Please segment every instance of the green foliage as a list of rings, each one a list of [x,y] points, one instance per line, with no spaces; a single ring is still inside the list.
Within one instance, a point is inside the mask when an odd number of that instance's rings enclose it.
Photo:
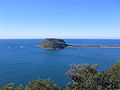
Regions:
[[[120,90],[120,62],[117,62],[114,66],[110,67],[110,69],[108,71],[109,75],[110,73],[110,78],[109,79],[112,85],[109,87],[114,88],[119,88]]]
[[[64,90],[119,90],[120,88],[120,62],[117,62],[115,65],[111,66],[109,70],[99,72],[96,70],[98,66],[97,64],[92,66],[85,64],[72,65],[72,67],[67,73],[66,71],[66,75],[73,81],[69,83],[68,83],[65,88],[61,89]],[[25,88],[21,85],[20,85],[15,88],[13,83],[11,83],[1,88],[0,89],[1,90],[62,90],[56,86],[52,80],[48,79],[40,79],[38,80],[34,80],[28,83]]]
[[[22,85],[17,86],[19,87],[14,88],[14,84],[13,83],[9,83],[9,84],[1,88],[0,89],[1,90],[24,90]]]
[[[71,86],[71,87],[69,85],[69,89],[70,88],[73,88],[70,90],[101,90],[116,89],[120,89],[120,62],[117,63],[108,70],[107,71],[97,72],[96,68],[97,68],[98,65],[88,66],[90,65],[83,64],[73,65],[73,67],[66,73],[69,78],[73,80],[73,82]],[[66,90],[67,90],[68,86],[67,87],[66,85]]]
[[[96,68],[97,68],[98,65],[97,64],[92,66],[85,64],[79,64],[77,65],[73,65],[73,66],[66,74],[69,78],[73,80],[73,86],[74,84],[73,89],[74,90],[75,88],[75,90],[80,88],[81,89],[91,89],[89,88],[93,89],[96,87],[94,86],[95,84],[93,80],[94,77],[93,77],[97,72]]]
[[[109,72],[111,75],[111,77],[110,77],[112,81],[120,82],[120,62],[119,62],[114,65],[115,66],[110,67]]]
[[[76,65],[73,65],[72,69],[71,69],[65,74],[75,82],[75,84],[81,84],[82,82],[86,82],[87,79],[91,77],[91,75],[93,75],[97,73],[96,69],[97,67],[97,65],[91,66],[90,66],[86,64],[80,64]]]
[[[24,90],[24,87],[21,85],[23,84],[20,85],[13,90]]]
[[[27,90],[58,90],[58,87],[53,83],[54,82],[48,79],[45,80],[41,79],[40,80],[36,80],[32,81],[31,82],[27,84],[26,89]]]
[[[15,90],[13,88],[14,84],[13,83],[9,83],[9,84],[5,86],[2,88],[0,88],[0,90]]]

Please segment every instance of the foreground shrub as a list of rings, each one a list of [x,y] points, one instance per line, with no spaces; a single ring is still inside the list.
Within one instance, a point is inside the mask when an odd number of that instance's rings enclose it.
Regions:
[[[120,62],[116,63],[114,66],[110,67],[110,69],[108,71],[109,75],[110,73],[110,79],[109,77],[110,83],[111,83],[109,87],[113,89],[115,88],[119,88],[120,90]]]
[[[58,88],[54,83],[54,82],[48,79],[45,80],[41,79],[40,80],[36,80],[32,81],[31,82],[27,84],[26,89],[27,90],[58,90]]]
[[[72,88],[75,89],[91,89],[89,88],[94,89],[95,87],[95,83],[93,79],[95,74],[97,73],[97,70],[96,69],[98,65],[97,64],[92,66],[85,64],[79,64],[77,65],[73,65],[73,66],[66,74],[69,78],[73,80],[73,83]]]
[[[107,71],[97,72],[96,68],[97,68],[98,65],[88,66],[90,65],[83,64],[73,65],[73,66],[66,74],[71,80],[72,78],[73,83],[72,81],[72,84],[68,84],[66,87],[66,90],[70,89],[71,90],[106,90],[113,89],[111,90],[116,89],[120,89],[120,62],[117,63],[108,70]]]
[[[1,90],[24,90],[23,86],[21,85],[17,86],[19,87],[14,88],[14,84],[13,83],[9,83],[9,84],[1,88],[0,89]]]

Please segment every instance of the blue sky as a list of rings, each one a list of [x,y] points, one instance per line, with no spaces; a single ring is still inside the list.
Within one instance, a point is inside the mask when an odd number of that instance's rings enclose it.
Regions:
[[[120,0],[0,0],[0,38],[44,38],[48,37],[65,38],[104,38],[108,39],[111,38],[116,39],[114,38],[120,39]]]

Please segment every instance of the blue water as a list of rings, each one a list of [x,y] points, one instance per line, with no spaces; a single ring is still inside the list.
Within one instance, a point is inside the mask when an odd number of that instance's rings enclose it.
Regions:
[[[65,76],[65,72],[70,69],[70,64],[91,64],[89,65],[95,64],[99,64],[98,70],[100,71],[106,69],[107,69],[116,62],[119,61],[120,61],[120,48],[105,48],[85,47],[70,47],[60,50],[45,50],[38,47],[33,46],[40,43],[38,42],[42,41],[38,39],[32,39],[24,40],[26,39],[21,40],[21,39],[6,40],[2,39],[4,40],[0,40],[0,86],[6,85],[7,84],[11,82],[15,83],[17,85],[22,83],[24,85],[30,81],[33,80],[41,78],[50,78],[54,80],[58,85],[64,86],[67,81],[68,83],[69,79]],[[120,45],[120,40],[116,39],[110,40],[111,39],[106,40],[100,39],[66,39],[65,41],[69,44],[76,44],[90,45]],[[25,46],[23,47],[21,49],[21,46]]]

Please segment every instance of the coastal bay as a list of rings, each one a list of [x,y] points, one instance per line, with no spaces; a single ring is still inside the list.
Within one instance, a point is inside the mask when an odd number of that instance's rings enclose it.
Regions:
[[[42,39],[1,39],[0,42],[0,72],[0,81],[2,82],[0,85],[1,86],[3,86],[11,82],[15,83],[17,85],[22,84],[20,83],[25,84],[29,82],[29,81],[41,78],[52,78],[58,85],[63,86],[69,81],[65,74],[70,68],[70,64],[87,64],[92,65],[97,64],[99,65],[98,69],[99,71],[104,70],[106,70],[112,65],[118,61],[119,61],[120,57],[120,48],[108,48],[80,47],[67,47],[63,49],[57,50],[48,50],[42,49],[38,47],[34,46],[44,40]],[[67,44],[78,45],[99,45],[112,46],[117,45],[115,46],[120,46],[120,40],[118,39],[64,39]],[[22,49],[21,47],[22,45]]]

